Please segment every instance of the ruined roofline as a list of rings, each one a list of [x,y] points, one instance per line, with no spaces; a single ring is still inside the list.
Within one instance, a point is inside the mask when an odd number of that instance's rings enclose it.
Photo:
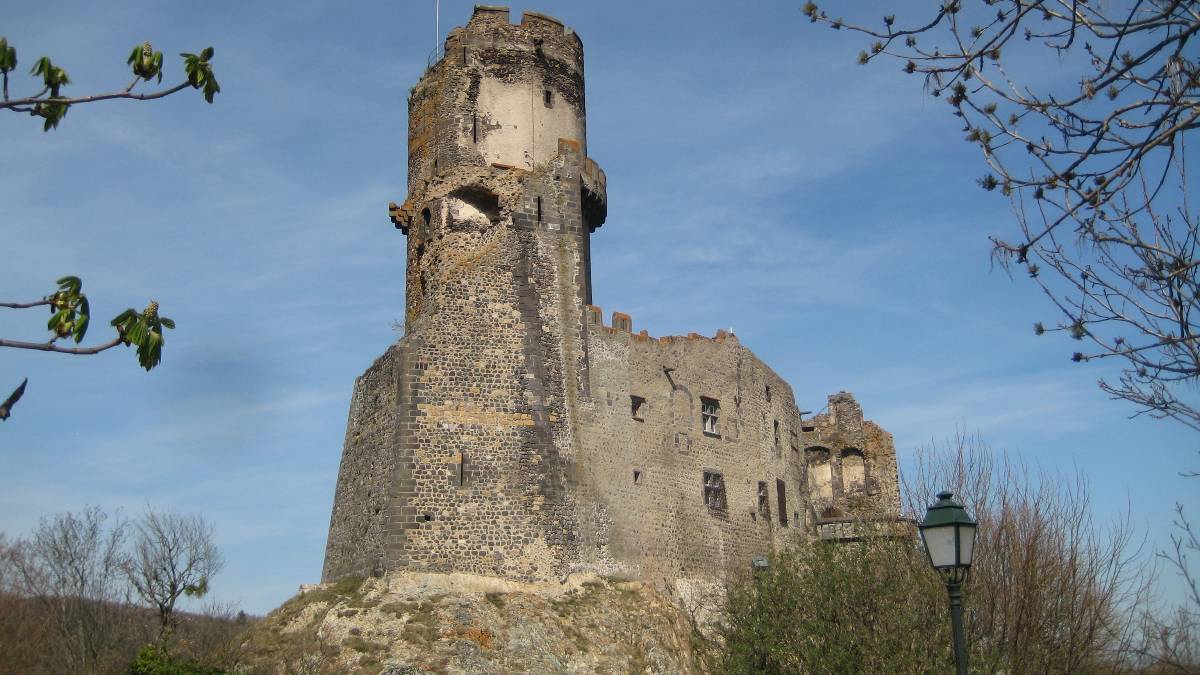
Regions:
[[[676,335],[652,337],[646,329],[634,334],[632,317],[628,313],[613,311],[610,324],[604,324],[604,309],[595,305],[585,305],[588,325],[608,335],[627,335],[634,341],[664,345],[676,343],[691,343],[702,341],[720,344],[728,343],[745,349],[765,371],[771,374],[791,390],[790,383],[754,354],[752,350],[742,345],[736,334],[719,328],[714,336],[710,337],[691,332],[686,335]],[[840,390],[826,396],[826,405],[811,417],[802,421],[814,426],[833,425],[835,421],[832,411],[837,404],[847,402],[856,407],[859,405],[853,393],[845,390]],[[863,417],[862,424],[871,424],[882,430],[880,425]],[[799,413],[799,408],[792,390],[793,403]]]
[[[734,333],[719,328],[716,335],[711,338],[691,331],[685,336],[671,336],[651,337],[646,329],[636,333],[632,332],[633,323],[632,318],[629,314],[614,311],[612,315],[611,324],[604,324],[603,319],[603,309],[594,305],[586,305],[589,325],[595,326],[609,334],[616,334],[623,333],[628,334],[635,340],[649,342],[653,341],[665,344],[678,341],[689,341],[706,340],[721,343],[729,341],[735,344],[741,344]]]

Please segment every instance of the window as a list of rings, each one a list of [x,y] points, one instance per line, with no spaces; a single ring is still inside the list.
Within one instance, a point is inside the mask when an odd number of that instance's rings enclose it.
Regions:
[[[680,432],[676,432],[674,437],[675,447],[683,452],[690,451],[691,447],[691,440],[687,433]]]
[[[701,397],[701,407],[702,429],[705,434],[715,436],[719,435],[718,426],[719,400]]]
[[[843,489],[845,493],[860,493],[866,491],[866,465],[864,455],[860,450],[853,448],[848,448],[843,450],[841,454]]]
[[[785,483],[781,480],[776,480],[779,522],[783,526],[787,527],[788,523],[786,505],[786,490]]]
[[[457,458],[457,473],[458,487],[464,487],[466,483],[465,479],[466,475],[467,455],[465,451],[458,454]]]
[[[772,402],[772,394],[770,385],[765,385],[765,398],[767,402]]]
[[[710,471],[703,472],[704,482],[704,498],[706,506],[712,511],[723,513],[727,510],[726,505],[726,498],[724,481],[721,473]]]
[[[769,501],[767,482],[758,482],[757,496],[758,514],[765,518],[770,518]]]
[[[637,421],[644,421],[643,414],[645,410],[646,399],[643,397],[631,395],[631,414],[633,419]]]
[[[633,482],[635,485],[639,484],[642,477],[642,471],[635,469],[633,472]]]
[[[831,501],[833,496],[832,485],[832,463],[830,449],[819,447],[807,448],[805,453],[808,465],[809,489],[810,496],[814,499],[825,502]]]
[[[543,102],[545,107],[549,108],[553,108],[553,92],[548,89],[543,90]]]
[[[777,449],[780,445],[780,424],[779,420],[774,420],[774,444]]]

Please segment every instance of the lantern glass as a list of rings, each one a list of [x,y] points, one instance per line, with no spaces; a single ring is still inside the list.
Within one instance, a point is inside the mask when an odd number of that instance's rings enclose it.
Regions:
[[[972,564],[973,552],[976,530],[976,524],[959,524],[959,544],[958,565],[964,567],[968,567]]]
[[[943,525],[921,528],[921,532],[932,566],[938,569],[952,568],[957,565],[956,524]]]

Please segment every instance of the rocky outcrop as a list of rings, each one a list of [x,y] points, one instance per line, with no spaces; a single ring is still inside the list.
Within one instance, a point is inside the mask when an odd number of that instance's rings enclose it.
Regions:
[[[248,671],[267,673],[375,673],[391,675],[429,673],[704,673],[703,659],[705,641],[695,629],[693,619],[667,596],[642,582],[624,582],[574,574],[566,583],[533,584],[461,574],[427,574],[399,572],[377,579],[346,578],[336,583],[302,587],[301,592],[248,631],[241,643],[239,661]]]

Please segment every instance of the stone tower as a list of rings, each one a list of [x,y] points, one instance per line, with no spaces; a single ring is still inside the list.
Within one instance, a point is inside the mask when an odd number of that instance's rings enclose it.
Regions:
[[[900,513],[896,461],[890,434],[868,420],[849,393],[829,395],[824,411],[808,418],[797,406],[791,387],[730,333],[659,337],[633,331],[633,317],[616,311],[609,326],[591,301],[590,236],[606,219],[605,175],[587,155],[583,52],[579,36],[554,18],[528,12],[514,25],[506,8],[477,6],[467,26],[453,30],[409,98],[408,198],[391,209],[391,220],[407,237],[405,335],[356,380],[330,526],[322,580],[400,570],[468,573],[531,581],[553,580],[578,571],[671,583],[691,577],[716,577],[760,554],[812,540],[854,538],[864,518],[894,523]]]
[[[390,212],[395,225],[407,235],[405,337],[363,376],[355,390],[323,574],[324,578],[400,568],[439,571],[454,570],[529,579],[558,577],[577,544],[568,488],[573,436],[570,410],[587,387],[585,305],[590,302],[589,236],[606,218],[604,174],[586,154],[583,48],[579,36],[556,19],[529,12],[512,25],[507,8],[477,6],[467,26],[450,31],[443,52],[412,90],[409,102],[408,199]]]

